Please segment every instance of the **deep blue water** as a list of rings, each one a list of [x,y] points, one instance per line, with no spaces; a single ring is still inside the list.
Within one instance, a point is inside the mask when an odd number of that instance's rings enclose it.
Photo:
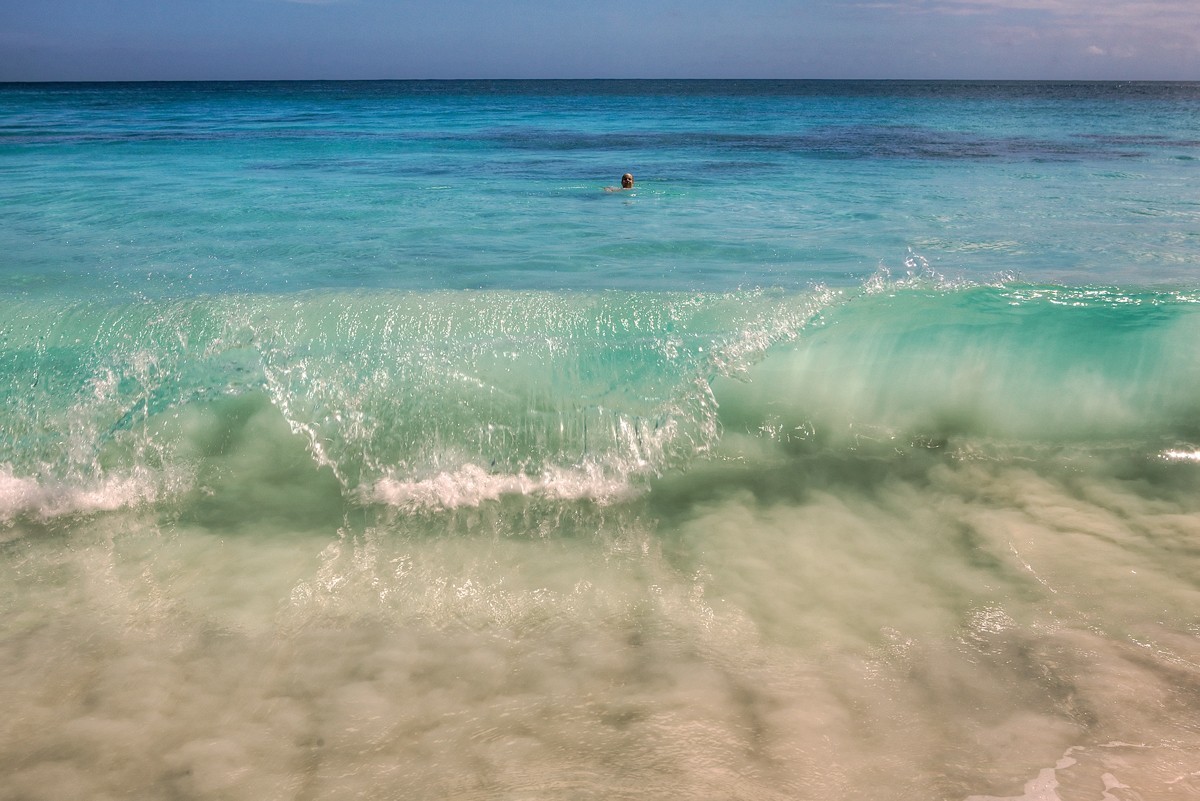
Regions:
[[[1013,272],[1026,280],[1134,285],[1188,283],[1197,252],[1192,174],[1200,143],[1200,84],[1084,84],[848,82],[566,82],[7,85],[0,93],[6,248],[5,285],[14,289],[187,295],[229,291],[295,291],[302,288],[727,290],[771,286],[802,290],[814,282],[858,285],[882,264],[897,270],[912,249],[944,274],[982,280]],[[638,178],[636,194],[613,199],[597,191],[629,170]]]
[[[689,81],[13,84],[0,86],[0,678],[0,771],[13,798],[893,798],[1200,798],[1194,755],[1200,748],[1200,195],[1200,84]],[[630,171],[635,189],[608,192]]]

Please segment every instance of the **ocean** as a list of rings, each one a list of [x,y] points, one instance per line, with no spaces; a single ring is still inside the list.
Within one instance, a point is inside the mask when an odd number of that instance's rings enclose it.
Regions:
[[[1200,800],[1200,83],[764,81],[474,81],[464,82],[0,84],[0,799],[646,799],[1048,801]]]

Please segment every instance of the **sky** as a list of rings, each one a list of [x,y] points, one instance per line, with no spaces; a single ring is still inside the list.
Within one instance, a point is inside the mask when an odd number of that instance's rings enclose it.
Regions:
[[[400,79],[511,78],[816,78],[1200,80],[1200,0],[86,0],[0,0],[0,81],[93,80]]]

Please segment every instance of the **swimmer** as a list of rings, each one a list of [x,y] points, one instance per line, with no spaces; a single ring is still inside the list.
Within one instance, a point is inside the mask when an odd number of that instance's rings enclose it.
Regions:
[[[612,192],[633,189],[634,187],[634,179],[631,173],[625,173],[621,178],[621,187],[605,187],[605,191]]]

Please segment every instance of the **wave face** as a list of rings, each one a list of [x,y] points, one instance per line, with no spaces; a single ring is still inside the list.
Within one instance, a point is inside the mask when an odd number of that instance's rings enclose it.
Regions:
[[[312,467],[334,478],[345,503],[457,506],[513,494],[603,500],[646,489],[651,479],[722,455],[730,435],[755,437],[804,453],[935,448],[957,453],[1129,448],[1145,455],[1190,453],[1197,438],[1200,357],[1190,345],[1200,332],[1196,298],[1188,294],[1018,286],[960,288],[880,283],[855,292],[703,294],[609,293],[582,295],[504,292],[456,293],[312,293],[294,298],[228,297],[117,307],[103,303],[9,305],[2,330],[6,437],[0,447],[7,478],[6,517],[123,506],[137,500],[185,503],[214,451],[213,437],[262,437],[245,448],[303,448]],[[275,421],[259,429],[235,432],[248,413]]]
[[[9,306],[3,334],[8,437],[0,457],[16,481],[61,485],[154,472],[175,476],[203,471],[206,447],[197,428],[229,428],[248,405],[281,421],[315,466],[333,475],[348,500],[390,497],[442,475],[474,470],[515,491],[566,493],[551,476],[577,476],[581,496],[604,496],[639,479],[688,462],[717,444],[719,420],[709,380],[716,375],[740,370],[774,341],[795,336],[822,304],[824,296],[603,294],[584,296],[497,292],[493,293],[315,293],[293,298],[219,298],[117,308],[104,304]]]
[[[1126,443],[1152,448],[1179,440],[1195,441],[1200,360],[1191,346],[1200,331],[1195,296],[1187,293],[1132,293],[1106,289],[1006,286],[947,291],[917,288],[876,288],[830,311],[825,325],[749,369],[750,383],[721,392],[726,422],[744,428],[775,428],[792,440],[823,443],[878,440],[892,442],[942,444],[1057,447],[1070,444],[1089,447]]]

